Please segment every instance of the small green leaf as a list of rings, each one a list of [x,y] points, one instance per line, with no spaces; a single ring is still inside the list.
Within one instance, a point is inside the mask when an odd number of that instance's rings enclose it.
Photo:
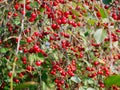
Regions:
[[[48,77],[46,73],[47,72],[43,72],[41,77],[42,79],[42,81],[46,82]]]
[[[40,12],[44,12],[44,8],[40,8]]]
[[[38,2],[34,2],[30,3],[30,6],[33,8],[38,7]]]
[[[23,39],[22,41],[21,39],[20,44],[26,44],[26,43]]]
[[[90,18],[89,17],[88,22],[90,25],[94,25],[95,24],[97,20],[93,18]]]
[[[105,10],[102,8],[99,9],[99,10],[102,17],[103,18],[107,18],[107,15],[106,10]]]
[[[32,82],[27,82],[20,84],[15,87],[15,90],[22,90],[31,86],[35,86],[39,84],[36,82],[30,81]]]
[[[31,15],[31,12],[27,12],[26,15],[28,17],[32,16]]]
[[[76,83],[80,83],[81,81],[81,80],[78,76],[75,76],[71,77],[71,80]]]
[[[94,37],[98,45],[99,44],[107,37],[107,32],[106,31],[102,29],[98,29],[94,34]]]
[[[30,62],[31,66],[32,65],[35,59],[36,58],[34,54],[30,54],[28,58]]]
[[[38,53],[38,59],[42,61],[44,61],[44,56],[40,53]]]
[[[120,75],[114,75],[107,77],[104,81],[106,86],[109,87],[113,86],[111,85],[116,85],[120,86]]]
[[[9,50],[7,48],[0,48],[0,53],[5,53]]]
[[[13,22],[15,25],[19,25],[20,23],[20,19],[21,18],[17,17],[13,20]]]
[[[111,0],[103,0],[101,1],[105,4],[109,4],[113,1]]]

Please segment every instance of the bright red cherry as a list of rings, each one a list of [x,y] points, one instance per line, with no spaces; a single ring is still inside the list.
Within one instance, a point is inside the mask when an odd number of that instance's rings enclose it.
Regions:
[[[27,5],[26,6],[26,10],[31,10],[31,8],[29,4]]]
[[[14,13],[13,16],[16,17],[19,15],[16,13]]]
[[[31,17],[29,20],[30,22],[34,22],[35,20],[36,19]]]
[[[83,54],[82,51],[79,55],[80,58],[83,58]]]
[[[36,66],[41,66],[42,62],[40,61],[36,61],[35,65],[36,63]]]
[[[32,12],[31,15],[32,18],[36,18],[36,16],[37,16],[35,12]]]
[[[97,12],[96,15],[99,19],[101,16],[100,12]]]
[[[29,71],[32,71],[32,66],[28,66],[25,68]]]
[[[14,82],[19,83],[20,82],[19,79],[14,79]]]
[[[51,29],[57,29],[57,24],[55,24],[53,23],[51,27],[53,28]]]
[[[22,61],[27,61],[27,58],[26,57],[22,57]]]
[[[120,33],[120,29],[117,29],[116,32],[119,33]]]
[[[95,61],[94,64],[96,66],[100,63],[97,61]]]
[[[27,41],[28,43],[32,42],[32,38],[31,37],[27,37]]]
[[[19,4],[15,4],[14,8],[17,10],[19,9]]]
[[[8,75],[10,78],[12,76],[12,72],[9,72]]]

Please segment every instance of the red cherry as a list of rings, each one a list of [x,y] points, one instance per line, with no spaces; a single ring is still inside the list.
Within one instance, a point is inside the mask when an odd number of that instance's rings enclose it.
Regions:
[[[31,8],[29,4],[27,5],[26,6],[26,10],[31,10]]]
[[[30,22],[34,22],[35,20],[36,19],[31,17],[29,20]]]
[[[83,54],[82,51],[79,55],[80,58],[83,58]]]
[[[81,23],[79,22],[78,21],[77,26],[81,26]]]
[[[100,87],[103,88],[106,86],[104,84],[100,84]]]
[[[22,78],[25,76],[21,73],[19,73],[19,77]]]
[[[13,12],[8,12],[9,17],[12,13]]]
[[[56,29],[57,27],[57,25],[53,23],[51,27],[53,28],[51,29]]]
[[[14,82],[19,83],[20,82],[19,79],[14,79]]]
[[[26,57],[22,57],[22,61],[27,61],[27,58]]]
[[[32,66],[28,66],[25,68],[29,71],[32,71]]]
[[[32,12],[31,15],[32,18],[36,18],[36,16],[37,16],[35,12]]]
[[[40,61],[36,61],[35,65],[36,63],[36,66],[41,66],[42,62]]]
[[[38,45],[34,45],[33,48],[35,51],[40,48],[39,47]]]
[[[69,84],[66,83],[65,86],[65,88],[69,88]]]
[[[65,32],[64,37],[69,38],[70,37],[68,33],[67,35]]]
[[[105,5],[104,8],[107,9],[109,8],[109,5]]]
[[[120,33],[120,29],[117,29],[116,32],[119,33]]]
[[[61,23],[64,24],[68,23],[67,22],[67,18],[66,17],[62,17],[61,19]]]
[[[15,4],[14,8],[17,10],[19,9],[19,4]]]
[[[13,16],[16,17],[19,15],[16,13],[14,13]]]
[[[20,11],[23,16],[25,13],[25,12],[26,11],[22,10]]]
[[[37,31],[35,32],[34,33],[35,36],[39,36],[39,32]]]
[[[32,38],[31,37],[27,37],[27,41],[28,43],[32,42]]]
[[[23,64],[27,64],[27,61],[23,61]]]
[[[95,61],[94,64],[96,66],[100,63],[97,61]]]
[[[97,12],[96,15],[99,19],[101,16],[100,12]]]
[[[10,78],[12,76],[12,72],[9,72],[8,75]]]

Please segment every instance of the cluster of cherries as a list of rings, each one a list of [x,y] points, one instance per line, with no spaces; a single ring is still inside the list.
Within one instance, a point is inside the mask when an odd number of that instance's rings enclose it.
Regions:
[[[53,62],[52,64],[52,68],[50,73],[56,77],[54,78],[56,78],[54,82],[55,82],[57,87],[58,87],[57,90],[64,90],[61,88],[64,88],[64,84],[66,89],[67,87],[68,89],[69,85],[67,82],[67,78],[69,78],[75,75],[74,73],[76,69],[76,61],[74,60],[71,61],[71,63],[65,66],[63,66],[63,61],[62,60],[59,62]]]
[[[104,41],[107,43],[111,41],[109,40],[112,39],[112,42],[120,41],[119,40],[120,29],[118,28],[110,33],[108,29],[109,28],[109,23],[101,23],[99,20],[103,19],[102,18],[101,11],[100,13],[99,9],[91,5],[95,2],[98,2],[95,0],[91,0],[91,3],[87,0],[78,0],[74,3],[80,2],[80,1],[84,4],[80,6],[76,4],[75,6],[68,5],[67,3],[71,4],[72,0],[54,0],[50,1],[44,0],[34,0],[32,3],[31,0],[26,0],[26,4],[25,5],[18,2],[15,3],[13,7],[14,11],[8,11],[6,16],[9,19],[6,25],[9,32],[7,35],[10,36],[19,36],[20,24],[17,25],[13,24],[12,20],[19,18],[20,18],[20,23],[23,18],[23,15],[25,15],[24,20],[25,18],[25,27],[22,33],[22,36],[21,41],[25,41],[26,44],[21,44],[19,48],[19,50],[25,54],[36,54],[41,53],[44,57],[48,57],[49,59],[49,55],[46,52],[46,50],[43,50],[40,46],[44,43],[44,39],[48,37],[48,43],[49,41],[51,47],[48,48],[56,49],[60,50],[61,48],[66,51],[71,50],[76,59],[81,59],[81,60],[85,58],[84,51],[85,53],[85,49],[84,47],[80,45],[76,46],[73,45],[73,42],[70,42],[71,34],[67,34],[69,33],[63,29],[63,27],[68,25],[69,27],[74,29],[77,28],[81,28],[87,25],[84,19],[85,16],[87,16],[87,10],[80,8],[86,6],[90,11],[94,10],[95,13],[94,18],[95,16],[98,20],[99,19],[97,23],[96,26],[98,28],[102,26],[107,30],[108,37],[106,37]],[[69,88],[69,84],[67,83],[67,79],[75,75],[76,65],[76,60],[67,61],[61,60],[63,61],[56,61],[52,62],[52,67],[50,72],[55,78],[54,82],[56,83],[57,89],[58,90],[62,90],[64,87]],[[106,66],[102,66],[100,62],[96,61],[92,63],[92,67],[86,67],[87,73],[88,73],[88,77],[91,78],[95,79],[100,75],[106,77],[110,75],[110,68]],[[102,5],[99,7],[106,9],[107,13],[111,16],[114,21],[116,22],[120,20],[120,7],[118,6],[119,2],[119,0],[115,0],[113,3],[113,7],[109,5]],[[45,26],[42,26],[45,28],[39,27],[42,29],[39,31],[33,30],[33,28],[31,28],[34,23],[44,23],[44,16],[47,16],[49,24]],[[27,73],[28,72],[35,71],[35,70],[34,66],[29,65],[26,56],[22,56],[21,59],[22,63],[25,65]],[[94,54],[94,56],[99,58],[99,46],[101,46],[101,44],[96,44],[93,39],[90,43],[90,45],[97,50],[93,50]],[[11,39],[10,43],[14,43],[10,44],[7,42],[4,43],[4,41],[0,40],[0,45],[5,43],[5,47],[11,48],[10,47],[10,46],[14,49],[13,45],[17,45],[15,44],[18,43],[18,38],[14,38],[16,39]],[[42,66],[43,61],[42,63],[40,60],[36,61],[35,60],[35,65],[38,66]],[[105,87],[103,82],[98,80],[98,84],[103,88]],[[39,7],[33,7],[30,5],[34,2],[37,3]],[[118,55],[113,58],[116,60],[120,59],[120,54],[116,54]],[[24,74],[26,73],[22,72],[17,75],[22,78]],[[15,78],[13,80],[14,82],[19,83],[19,79]],[[67,10],[63,10],[62,6],[66,6]],[[110,26],[114,26],[115,24],[113,21],[111,24],[110,22]],[[9,72],[8,75],[10,77],[12,76],[12,72]],[[113,86],[113,90],[117,90],[115,86]],[[9,59],[9,56],[6,56],[7,59]],[[111,12],[109,12],[109,9],[111,9]],[[26,12],[24,12],[24,7],[25,9]],[[0,85],[3,86],[4,84]],[[0,0],[1,3],[2,0]],[[44,10],[42,11],[39,10]]]

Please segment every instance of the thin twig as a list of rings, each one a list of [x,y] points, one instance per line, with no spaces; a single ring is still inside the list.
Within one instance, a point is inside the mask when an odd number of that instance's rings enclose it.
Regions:
[[[20,43],[21,38],[23,30],[24,30],[24,22],[25,14],[23,14],[21,26],[21,31],[18,37],[17,49],[15,55],[16,53],[16,57],[18,55]],[[10,90],[13,90],[13,76],[15,72],[16,60],[17,60],[15,56],[15,58],[13,63],[12,74],[10,84]],[[24,0],[24,12],[26,12],[25,9],[25,4],[26,0]]]

